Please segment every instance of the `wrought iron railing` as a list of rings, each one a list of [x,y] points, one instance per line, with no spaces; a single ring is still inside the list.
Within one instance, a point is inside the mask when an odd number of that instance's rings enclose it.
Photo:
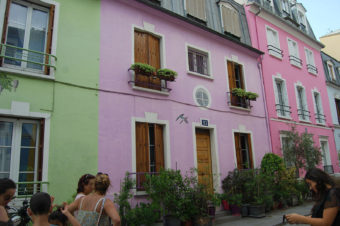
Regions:
[[[315,115],[315,119],[316,119],[318,123],[323,123],[321,124],[325,123],[325,120],[326,116],[325,115],[320,113],[316,113]]]
[[[276,108],[276,113],[277,111],[280,115],[281,116],[289,116],[291,113],[291,107],[287,105],[280,104],[276,104],[275,106]]]
[[[33,181],[35,182],[17,182],[17,197],[21,198],[22,197],[29,197],[38,192],[47,192],[48,188],[49,182],[37,181]]]
[[[297,65],[301,67],[302,65],[302,60],[299,58],[292,55],[289,55],[289,59],[291,64]]]
[[[16,46],[0,43],[0,58],[2,58],[3,63],[20,67],[29,68],[42,71],[46,68],[44,67],[56,69],[55,62],[57,61],[57,57],[51,54],[18,47]],[[26,66],[23,66],[22,62],[24,62]]]
[[[308,73],[309,72],[317,74],[318,72],[317,68],[314,66],[310,64],[305,65],[307,66]]]
[[[134,177],[135,181],[136,181],[135,185],[136,186],[132,188],[135,189],[138,191],[145,191],[144,184],[146,181],[146,175],[157,175],[160,173],[158,172],[130,172],[129,175],[130,177]]]
[[[273,55],[279,55],[282,59],[283,55],[283,51],[279,48],[276,47],[272,45],[267,45],[268,51],[269,53],[273,53]]]
[[[297,109],[298,115],[300,119],[305,120],[310,120],[311,114],[310,116],[310,111],[303,109]]]
[[[334,174],[333,166],[331,165],[324,165],[324,171],[329,174]]]
[[[147,88],[147,89],[170,92],[172,89],[167,87],[167,81],[163,80],[160,81],[160,84],[156,84],[150,81],[151,78],[148,79],[148,82],[138,81],[138,80],[136,80],[136,76],[145,76],[146,75],[138,74],[138,75],[135,75],[135,77],[132,80],[128,81],[129,84],[134,84],[136,87]],[[146,77],[149,77],[149,76],[146,76]]]
[[[245,98],[246,97],[240,97],[233,94],[231,93],[233,92],[227,92],[227,101],[228,105],[239,107],[247,109],[251,109],[252,107],[250,103],[250,100]]]

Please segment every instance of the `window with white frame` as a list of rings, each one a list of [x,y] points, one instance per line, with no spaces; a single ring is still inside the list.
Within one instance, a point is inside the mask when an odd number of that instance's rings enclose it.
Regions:
[[[289,168],[294,166],[295,165],[294,162],[288,160],[286,156],[287,150],[288,150],[290,145],[291,145],[289,139],[286,134],[287,133],[281,133],[280,135],[281,145],[281,149],[284,161],[286,168]]]
[[[32,194],[40,190],[39,184],[34,184],[34,182],[41,181],[42,175],[42,139],[40,135],[42,132],[40,128],[40,122],[38,121],[19,119],[12,119],[0,118],[0,178],[10,178],[16,182],[21,182],[17,188],[18,195]],[[24,183],[28,181],[28,185]]]
[[[275,94],[276,108],[277,114],[280,118],[281,117],[289,118],[291,113],[290,108],[288,101],[288,97],[287,92],[285,81],[280,79],[274,79],[274,90]]]
[[[206,3],[205,1],[207,0],[186,0],[185,3],[185,8],[187,12],[189,15],[199,19],[203,21],[206,21]]]
[[[190,72],[198,73],[198,74],[206,76],[210,76],[209,71],[210,68],[209,63],[209,54],[206,52],[192,48],[193,47],[188,47],[188,68]]]
[[[315,113],[315,118],[317,123],[320,124],[325,124],[325,115],[323,113],[323,109],[321,101],[320,93],[316,92],[313,92],[314,103]]]
[[[289,0],[282,0],[282,9],[288,16],[290,13],[290,9]]]
[[[50,68],[55,68],[54,63],[56,59],[55,56],[51,55],[54,12],[54,4],[49,7],[31,3],[30,1],[14,0],[6,2],[9,4],[6,8],[3,30],[3,34],[1,42],[1,52],[5,54],[0,60],[1,66],[43,74],[50,75]]]
[[[297,103],[298,109],[297,108],[298,115],[300,120],[305,121],[310,121],[310,113],[308,109],[308,105],[307,104],[305,90],[303,86],[297,85],[296,88]]]
[[[241,35],[241,30],[240,25],[239,14],[237,10],[229,4],[225,3],[221,3],[220,6],[221,11],[223,28],[224,32],[230,33],[231,34],[237,37],[240,37]]]
[[[332,80],[336,81],[336,76],[333,64],[331,63],[333,62],[327,61],[327,67],[329,75]]]
[[[314,59],[314,55],[312,51],[306,48],[305,47],[306,63],[308,64],[306,64],[308,72],[314,74],[315,76],[318,72],[317,68],[316,68]]]
[[[288,38],[287,40],[288,40],[289,57],[289,59],[291,64],[296,66],[300,68],[301,68],[302,64],[302,61],[299,56],[299,51],[297,42],[296,42],[293,40]]]
[[[268,49],[268,53],[273,56],[278,57],[276,58],[282,59],[283,55],[283,51],[280,48],[279,36],[277,31],[272,28],[271,28],[268,26],[266,26],[267,45]]]
[[[306,20],[306,18],[304,12],[303,12],[299,10],[298,11],[298,17],[300,25],[300,29],[305,32],[307,31]]]
[[[324,171],[330,174],[334,173],[333,168],[331,161],[329,150],[329,146],[328,141],[326,138],[322,138],[321,140],[320,138],[320,146],[322,154],[323,165],[324,167]]]

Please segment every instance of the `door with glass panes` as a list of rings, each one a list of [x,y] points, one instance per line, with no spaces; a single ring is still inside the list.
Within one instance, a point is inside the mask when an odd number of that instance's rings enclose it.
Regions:
[[[38,187],[32,183],[41,180],[41,171],[42,155],[40,150],[39,152],[39,141],[40,123],[39,121],[19,119],[4,118],[0,118],[0,178],[10,178],[19,184],[17,189],[18,195],[31,194],[37,191]]]

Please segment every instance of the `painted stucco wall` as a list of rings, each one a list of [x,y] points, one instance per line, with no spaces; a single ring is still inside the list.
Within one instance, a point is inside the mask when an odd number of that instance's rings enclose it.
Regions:
[[[331,112],[332,116],[332,120],[334,125],[334,137],[336,146],[336,150],[340,153],[340,128],[338,116],[336,107],[335,102],[335,97],[340,98],[340,89],[338,88],[333,87],[330,85],[328,85],[327,88],[330,105]]]
[[[340,41],[340,30],[337,34],[322,36],[324,37],[320,37],[320,40],[325,46],[326,47],[321,50],[323,51],[329,55],[334,57],[335,58],[339,61],[340,61],[340,49],[339,45]]]
[[[298,131],[307,131],[314,134],[314,140],[315,144],[320,145],[319,137],[324,136],[328,137],[329,149],[335,173],[340,171],[338,164],[337,154],[333,137],[334,135],[331,128],[333,124],[332,121],[323,67],[320,54],[320,50],[308,45],[306,41],[303,41],[265,19],[261,18],[272,18],[267,13],[262,11],[258,17],[250,11],[251,6],[245,6],[247,18],[253,46],[258,48],[265,53],[262,60],[264,81],[270,125],[273,153],[281,154],[280,133],[281,130],[287,130],[287,123],[292,124],[296,124]],[[275,106],[275,98],[273,76],[279,75],[285,80],[286,84],[289,104],[292,112],[290,120],[283,119],[278,118]],[[304,86],[308,109],[311,114],[311,119],[310,123],[300,123],[297,110],[297,101],[295,89],[295,84],[299,82]],[[278,32],[280,47],[283,52],[283,56],[282,60],[274,57],[268,54],[267,45],[266,26],[273,28]],[[288,56],[289,56],[287,38],[290,38],[297,42],[299,51],[299,56],[303,63],[301,69],[290,64]],[[315,113],[312,91],[317,90],[320,94],[323,113],[326,118],[325,126],[320,126],[316,124]],[[315,63],[319,73],[315,76],[307,71],[306,65],[305,46],[313,52]],[[295,31],[291,33],[297,33]]]
[[[246,132],[251,132],[252,136],[255,165],[259,166],[261,158],[266,152],[270,152],[269,137],[267,131],[261,81],[257,64],[257,55],[222,38],[202,30],[135,1],[117,1],[103,0],[101,7],[101,38],[99,112],[99,141],[98,166],[100,171],[109,173],[113,186],[110,194],[119,190],[119,185],[126,171],[133,172],[134,135],[134,120],[138,118],[145,119],[146,112],[156,113],[158,119],[168,124],[169,130],[169,135],[165,140],[169,152],[165,153],[169,168],[177,168],[184,171],[196,166],[195,159],[196,158],[194,128],[200,122],[200,118],[208,119],[216,134],[215,145],[217,160],[215,166],[221,175],[217,178],[218,182],[225,177],[227,173],[235,168],[235,156],[233,130],[240,130]],[[163,36],[164,46],[164,54],[163,58],[165,67],[178,71],[178,77],[176,81],[168,84],[172,90],[168,96],[135,90],[128,83],[133,73],[127,71],[134,59],[134,49],[133,44],[134,30],[133,26],[144,29],[144,22],[147,27],[154,27],[154,31]],[[260,96],[256,102],[252,102],[253,107],[250,112],[232,109],[228,106],[226,93],[229,89],[226,62],[226,57],[231,59],[234,54],[244,65],[246,86],[247,90],[258,93]],[[186,43],[206,50],[210,51],[213,80],[187,74],[186,63]],[[198,86],[203,86],[209,91],[211,98],[211,106],[207,109],[202,109],[196,106],[193,97],[194,88]],[[183,113],[188,117],[188,124],[176,122],[176,118]]]

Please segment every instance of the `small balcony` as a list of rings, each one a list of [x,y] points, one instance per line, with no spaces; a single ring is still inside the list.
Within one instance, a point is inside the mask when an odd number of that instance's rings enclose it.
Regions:
[[[276,111],[279,115],[281,117],[290,117],[291,111],[291,107],[287,105],[280,104],[276,104],[275,107],[276,107]]]
[[[324,114],[316,113],[315,116],[316,122],[320,124],[325,124],[326,119],[325,121],[325,115]]]
[[[232,106],[241,108],[248,109],[250,110],[252,107],[250,103],[250,100],[244,97],[240,97],[236,95],[231,92],[227,92],[227,97],[228,101],[227,102],[229,106]]]
[[[309,72],[313,74],[317,74],[318,72],[317,68],[314,66],[310,64],[308,64],[306,65],[308,72]]]
[[[297,109],[298,115],[300,120],[306,121],[310,121],[310,116],[311,118],[310,111],[303,109]]]
[[[289,60],[291,64],[296,66],[300,68],[302,67],[302,60],[300,58],[290,55],[289,56]]]
[[[30,197],[34,194],[38,192],[47,192],[48,188],[49,182],[37,181],[33,182],[17,182],[17,197],[19,198],[23,198]]]
[[[3,67],[20,70],[27,71],[40,74],[44,74],[48,75],[50,68],[56,69],[55,63],[57,59],[57,57],[53,55],[42,52],[22,48],[15,46],[1,43],[0,46],[0,59]]]
[[[333,166],[331,165],[324,165],[324,171],[329,174],[334,174]]]
[[[272,45],[267,45],[268,52],[269,54],[281,59],[283,58],[283,51],[280,49]]]
[[[135,182],[135,187],[132,188],[135,189],[138,191],[145,191],[144,184],[146,181],[146,175],[151,175],[151,176],[160,174],[158,173],[160,172],[131,172],[130,171],[129,176],[135,179],[136,183]]]

